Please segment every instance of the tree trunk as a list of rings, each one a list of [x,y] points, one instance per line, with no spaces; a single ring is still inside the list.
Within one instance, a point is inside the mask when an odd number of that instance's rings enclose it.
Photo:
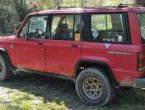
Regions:
[[[22,7],[23,5],[23,0],[20,0],[20,3]]]

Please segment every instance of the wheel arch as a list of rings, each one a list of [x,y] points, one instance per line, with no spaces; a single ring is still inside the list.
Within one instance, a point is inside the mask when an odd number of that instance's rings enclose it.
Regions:
[[[116,80],[110,67],[107,63],[101,61],[91,60],[80,60],[76,63],[75,67],[75,71],[74,72],[75,76],[74,77],[74,81],[76,81],[76,79],[80,72],[84,69],[90,67],[95,67],[99,68],[104,71],[106,71],[104,75],[106,75],[114,86],[118,86],[118,84]]]
[[[11,62],[10,58],[5,48],[0,48],[0,54],[4,55],[6,59],[6,63],[7,62],[9,67],[11,71],[14,71],[15,69]]]

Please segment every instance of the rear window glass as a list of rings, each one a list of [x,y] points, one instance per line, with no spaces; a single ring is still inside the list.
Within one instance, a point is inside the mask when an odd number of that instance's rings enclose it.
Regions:
[[[116,14],[93,14],[91,17],[91,30],[93,38],[93,41],[101,42],[116,43],[128,43],[129,41],[128,37],[127,28],[125,25],[125,18],[124,14],[119,14],[120,13]]]
[[[145,14],[141,13],[139,14],[137,14],[138,21],[139,25],[140,32],[142,43],[145,44]]]

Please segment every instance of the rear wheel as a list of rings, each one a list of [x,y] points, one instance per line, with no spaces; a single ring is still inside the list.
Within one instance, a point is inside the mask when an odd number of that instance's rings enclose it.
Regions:
[[[78,76],[76,80],[76,90],[78,95],[82,101],[89,105],[96,105],[103,106],[107,104],[113,99],[114,93],[114,92],[111,85],[109,80],[100,69],[94,68],[88,68],[82,71],[81,72]]]
[[[8,63],[5,57],[5,55],[1,54],[0,57],[0,81],[8,80],[12,78],[13,76],[12,70],[11,72],[10,69],[8,65]]]

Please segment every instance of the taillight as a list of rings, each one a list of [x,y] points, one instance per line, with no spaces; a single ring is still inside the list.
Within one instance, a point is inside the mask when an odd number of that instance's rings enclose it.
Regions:
[[[144,53],[140,52],[137,54],[137,70],[141,72],[144,71],[144,62],[145,58]]]

